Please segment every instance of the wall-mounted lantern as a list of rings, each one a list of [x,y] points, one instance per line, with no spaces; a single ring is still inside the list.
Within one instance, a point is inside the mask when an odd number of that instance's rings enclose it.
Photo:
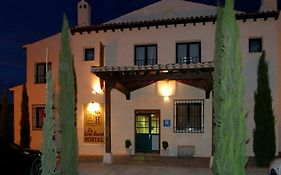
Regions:
[[[166,80],[162,81],[158,81],[158,92],[160,96],[163,96],[165,101],[170,99],[168,98],[173,95],[174,95],[175,91],[175,81],[171,80]]]
[[[98,81],[95,81],[92,86],[92,93],[95,94],[102,94],[103,93],[103,89],[102,91],[101,87],[99,79]]]
[[[92,102],[88,104],[87,107],[87,111],[92,115],[96,113],[99,113],[101,111],[101,107],[99,103],[93,102]]]

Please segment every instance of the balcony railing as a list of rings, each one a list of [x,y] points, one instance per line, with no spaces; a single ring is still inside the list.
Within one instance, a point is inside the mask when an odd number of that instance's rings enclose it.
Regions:
[[[191,64],[194,63],[192,64],[199,63],[201,62],[201,58],[199,57],[178,57],[177,59],[177,63],[182,64]]]
[[[135,65],[153,65],[157,64],[157,59],[150,59],[140,60],[136,59],[135,61]]]
[[[177,59],[177,63],[180,64],[193,64],[200,63],[201,61],[201,57],[178,57]],[[135,65],[153,65],[158,64],[157,61],[157,59],[153,59],[139,60],[136,59],[135,61]]]

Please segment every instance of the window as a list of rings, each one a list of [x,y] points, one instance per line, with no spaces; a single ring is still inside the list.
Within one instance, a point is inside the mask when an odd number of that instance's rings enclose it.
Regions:
[[[157,64],[157,45],[138,45],[140,46],[135,46],[135,65],[152,65]]]
[[[199,63],[201,62],[201,43],[199,42],[190,42],[188,43],[177,43],[176,46],[176,63],[182,64]]]
[[[249,52],[252,53],[258,52],[262,52],[262,38],[250,38],[249,41]]]
[[[36,65],[35,82],[35,83],[39,84],[44,83],[46,83],[46,63],[37,63]],[[48,70],[51,70],[51,63],[48,63]]]
[[[204,100],[202,99],[195,99],[193,100],[175,100],[174,103],[174,132],[179,133],[203,133],[204,131]]]
[[[94,48],[88,48],[84,50],[84,61],[93,61],[95,58],[95,53]]]
[[[33,105],[32,108],[32,129],[35,130],[41,130],[43,126],[43,122],[45,115],[45,105]]]

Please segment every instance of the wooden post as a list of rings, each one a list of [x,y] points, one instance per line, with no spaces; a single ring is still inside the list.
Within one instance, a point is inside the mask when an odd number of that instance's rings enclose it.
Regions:
[[[110,83],[106,82],[105,85],[105,119],[106,129],[105,134],[106,132],[105,147],[105,153],[103,159],[103,163],[110,164],[114,161],[112,160],[111,147],[111,92],[112,86],[111,88]]]
[[[105,90],[105,112],[106,120],[105,118],[106,128],[106,141],[105,145],[106,143],[105,152],[107,153],[111,153],[111,88],[109,84],[110,83],[106,83]]]

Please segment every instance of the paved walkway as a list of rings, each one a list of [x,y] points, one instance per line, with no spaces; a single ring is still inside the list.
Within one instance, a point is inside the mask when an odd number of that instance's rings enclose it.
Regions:
[[[140,155],[136,155],[134,156],[113,156],[114,163],[109,165],[102,163],[102,156],[96,156],[92,157],[86,156],[80,157],[79,164],[79,174],[82,175],[160,175],[158,174],[165,175],[212,175],[212,169],[208,168],[209,164],[209,158],[186,158],[168,157]],[[267,175],[267,168],[259,168],[255,167],[251,161],[247,169],[247,175]]]

